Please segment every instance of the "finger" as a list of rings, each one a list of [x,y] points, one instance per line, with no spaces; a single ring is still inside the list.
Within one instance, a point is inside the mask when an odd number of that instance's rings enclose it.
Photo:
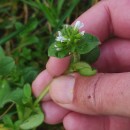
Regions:
[[[128,118],[120,117],[116,117],[100,116],[90,116],[77,113],[73,112],[72,112],[68,114],[67,114],[64,119],[63,122],[64,126],[66,130],[87,130],[85,129],[90,130],[106,130],[104,129],[111,130],[129,130],[130,128],[130,119]]]
[[[46,66],[48,72],[54,77],[54,76],[58,76],[64,73],[67,68],[68,68],[70,61],[70,57],[69,56],[61,59],[55,57],[51,57],[48,62]]]
[[[36,78],[33,82],[32,85],[32,89],[33,93],[37,98],[40,94],[45,88],[52,80],[53,77],[51,75],[47,70],[45,70],[41,72]],[[50,99],[50,97],[48,94],[45,99],[48,100]]]
[[[109,121],[110,125],[109,129],[112,130],[129,130],[130,128],[130,118],[117,116],[110,116],[109,119],[110,123]]]
[[[81,114],[73,112],[72,112],[68,114],[67,114],[64,119],[63,122],[63,124],[65,128],[65,130],[87,130],[85,129],[90,130],[104,130],[104,118],[106,117],[95,117]],[[108,119],[106,123],[110,123],[108,121]]]
[[[130,1],[128,0],[109,0],[108,3],[108,9],[111,19],[112,26],[114,35],[121,38],[130,39],[130,21],[129,23],[130,19]]]
[[[95,35],[102,41],[103,41],[109,38],[111,34],[117,37],[129,39],[130,37],[130,21],[129,23],[130,16],[130,12],[129,8],[130,2],[129,0],[123,0],[125,1],[119,0],[110,0],[108,1],[102,1],[97,4],[88,10],[79,17],[76,21],[78,20],[84,23],[85,24],[84,28],[81,29],[84,30],[89,33],[91,33]]]
[[[94,76],[88,77],[84,77],[77,74],[76,76],[62,76],[53,80],[51,84],[50,93],[51,96],[54,101],[61,106],[70,110],[86,114],[101,114],[118,115],[129,116],[130,118],[130,74],[129,72],[127,73],[120,73],[106,74],[100,73]]]
[[[70,113],[68,112],[70,111],[59,106],[53,102],[51,101],[49,101],[47,102],[42,103],[42,108],[45,114],[45,122],[49,124],[54,124],[61,123],[66,114]]]
[[[94,65],[96,69],[100,72],[125,72],[130,71],[130,40],[128,40],[116,38],[117,39],[113,39],[109,40],[103,44],[102,45],[100,49],[101,51],[100,56],[96,63]],[[37,97],[46,86],[49,82],[51,82],[53,76],[51,75],[59,75],[65,71],[66,68],[67,70],[69,63],[70,57],[69,57],[62,59],[58,59],[53,57],[51,58],[50,58],[47,65],[47,69],[50,71],[48,72],[47,70],[42,72],[41,72],[35,80],[32,85],[33,91],[36,97]],[[46,97],[45,100],[51,98]],[[50,74],[51,73],[53,74]]]
[[[70,57],[66,57],[62,59],[54,58],[56,57],[51,57],[48,62],[46,66],[47,69],[41,72],[36,78],[33,82],[32,85],[32,90],[35,96],[38,97],[43,90],[44,92],[45,87],[52,81],[53,77],[61,75],[63,72],[64,74],[65,69],[66,71],[69,65],[70,59],[69,61]],[[48,93],[44,98],[45,102],[47,100],[50,100],[50,97]]]
[[[99,57],[95,64],[94,64],[96,68],[97,68],[99,72],[125,72],[130,71],[130,59],[129,61],[130,57],[130,40],[128,40],[116,38],[117,39],[113,39],[109,40],[103,44],[101,45],[100,52],[101,52]]]
[[[110,15],[108,11],[108,3],[107,1],[104,1],[100,2],[94,6],[92,7],[84,13],[78,18],[77,18],[73,24],[75,24],[76,21],[80,21],[84,23],[84,27],[80,30],[82,31],[84,30],[85,32],[93,34],[96,36],[102,41],[106,40],[112,32],[112,28],[111,24]]]

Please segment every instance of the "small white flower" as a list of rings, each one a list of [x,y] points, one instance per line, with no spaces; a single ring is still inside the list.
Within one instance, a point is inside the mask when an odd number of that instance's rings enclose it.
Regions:
[[[57,41],[63,42],[67,39],[62,36],[58,36],[56,39],[56,41]]]
[[[58,47],[56,44],[53,46],[57,48]]]
[[[61,31],[58,31],[58,35],[61,36],[62,36],[62,35]]]
[[[60,51],[62,49],[60,48],[56,48],[57,51]]]
[[[62,25],[66,28],[68,28],[70,26],[67,24]]]
[[[58,32],[58,36],[56,37],[56,41],[65,42],[63,41],[68,40],[63,36],[62,35],[62,34],[59,30]]]
[[[74,29],[80,29],[85,26],[84,25],[82,22],[78,21],[77,21],[74,26]]]
[[[80,32],[81,35],[83,36],[85,33],[85,31]]]

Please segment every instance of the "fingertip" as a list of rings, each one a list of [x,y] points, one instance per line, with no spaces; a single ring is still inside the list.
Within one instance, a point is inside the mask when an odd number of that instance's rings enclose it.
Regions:
[[[60,59],[55,57],[50,57],[50,58],[46,66],[47,69],[49,73],[53,76],[58,76],[64,73],[67,68],[68,68],[70,61],[70,56]]]
[[[67,110],[59,106],[53,102],[51,101],[47,102],[42,103],[42,108],[45,114],[45,122],[48,124],[56,124],[61,123],[64,117],[68,112],[69,114],[69,110]]]
[[[64,117],[63,123],[66,130],[87,130],[85,129],[94,130],[98,129],[103,130],[104,128],[103,129],[103,125],[102,121],[103,123],[103,118],[101,117],[91,116],[78,113],[74,112],[69,113],[65,118]]]
[[[47,70],[45,70],[41,72],[36,78],[33,82],[32,85],[32,90],[35,96],[38,97],[41,92],[46,86],[47,85],[49,84],[52,79],[52,77]]]

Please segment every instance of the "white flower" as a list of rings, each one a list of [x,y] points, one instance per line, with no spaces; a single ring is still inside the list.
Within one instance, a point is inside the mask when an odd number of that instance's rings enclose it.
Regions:
[[[81,35],[83,36],[85,33],[85,31],[80,32]]]
[[[63,36],[62,35],[62,34],[59,30],[58,32],[58,36],[56,37],[56,41],[65,42],[63,41],[68,40]]]
[[[58,31],[58,35],[61,36],[62,36],[62,35],[61,31]]]
[[[57,51],[60,51],[62,49],[60,48],[56,48]]]
[[[74,26],[74,29],[80,29],[85,26],[84,25],[82,22],[78,21],[77,21]]]
[[[53,46],[57,48],[58,47],[56,44]]]
[[[68,24],[64,24],[63,27],[68,28],[70,26]]]

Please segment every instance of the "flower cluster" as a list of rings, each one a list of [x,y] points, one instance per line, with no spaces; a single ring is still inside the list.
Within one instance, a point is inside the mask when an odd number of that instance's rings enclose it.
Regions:
[[[61,51],[63,47],[68,46],[74,43],[75,42],[76,42],[81,39],[82,37],[85,33],[85,31],[79,32],[79,31],[83,26],[84,28],[84,24],[82,22],[78,21],[77,21],[74,26],[66,25],[64,25],[63,29],[60,31],[58,31],[58,35],[55,40],[56,41],[54,47],[55,47],[57,51]],[[77,38],[77,41],[76,40]]]
[[[48,50],[48,56],[52,56],[60,58],[63,58],[70,55],[73,57],[77,54],[78,55],[82,55],[87,54],[91,52],[92,54],[92,50],[97,49],[100,42],[98,38],[95,36],[91,34],[87,33],[84,32],[86,31],[80,31],[84,26],[84,24],[82,22],[78,21],[72,26],[68,25],[64,25],[62,29],[59,31],[58,32],[54,42],[51,45]]]

